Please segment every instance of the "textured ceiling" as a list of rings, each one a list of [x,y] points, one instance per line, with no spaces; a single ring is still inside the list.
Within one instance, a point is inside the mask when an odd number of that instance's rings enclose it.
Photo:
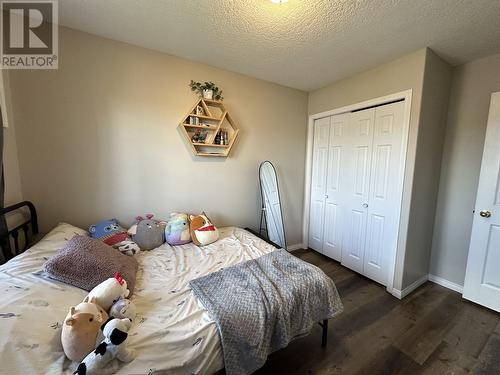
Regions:
[[[276,5],[267,0],[60,0],[60,24],[94,34],[138,45],[303,90],[312,90],[353,74],[368,69],[412,51],[428,46],[449,62],[455,65],[500,51],[500,0],[292,0],[282,5]]]

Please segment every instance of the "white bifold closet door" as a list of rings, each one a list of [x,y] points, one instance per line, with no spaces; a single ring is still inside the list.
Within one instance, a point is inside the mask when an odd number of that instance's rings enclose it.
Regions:
[[[326,185],[328,162],[329,134],[330,134],[330,117],[315,120],[314,129],[314,142],[312,177],[311,190],[310,215],[309,238],[309,246],[314,249],[323,252],[323,239],[324,217],[326,197]]]
[[[404,101],[368,109],[315,120],[314,134],[309,246],[325,255],[342,262],[346,266],[382,284],[387,285],[390,269],[390,258],[395,252],[399,227],[400,197],[398,193],[402,178],[401,161],[402,154]]]

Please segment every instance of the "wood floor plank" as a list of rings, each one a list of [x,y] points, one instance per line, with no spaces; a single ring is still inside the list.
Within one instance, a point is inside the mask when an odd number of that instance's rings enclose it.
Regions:
[[[364,375],[368,374],[373,375],[400,374],[408,375],[412,373],[418,373],[420,370],[420,365],[418,364],[398,349],[391,345],[390,345],[380,352],[370,361],[359,370],[354,373],[358,375]]]
[[[399,339],[396,341],[395,346],[418,363],[422,365],[440,344],[450,327],[452,322],[458,311],[460,302],[455,296],[449,295],[434,309],[419,321]]]
[[[491,334],[494,330],[498,323],[498,314],[474,304],[465,302],[462,307],[458,312],[453,326],[448,333],[443,339],[451,348],[458,353],[463,353],[478,358],[486,344]]]
[[[479,375],[485,375],[500,374],[500,336],[494,334],[490,336],[490,337],[482,352],[476,365],[473,369],[472,373]]]
[[[446,374],[461,375],[470,374],[477,361],[477,359],[465,352],[458,350],[454,347],[443,341],[436,349],[428,359],[418,373],[423,375],[442,374]]]
[[[500,335],[500,322],[499,322],[496,327],[494,331],[495,334]]]

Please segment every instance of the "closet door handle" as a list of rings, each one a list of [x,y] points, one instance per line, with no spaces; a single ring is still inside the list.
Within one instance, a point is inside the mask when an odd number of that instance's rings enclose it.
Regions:
[[[325,194],[325,198],[328,199],[329,198],[328,194]]]
[[[364,208],[368,208],[368,203],[363,203],[362,206]]]

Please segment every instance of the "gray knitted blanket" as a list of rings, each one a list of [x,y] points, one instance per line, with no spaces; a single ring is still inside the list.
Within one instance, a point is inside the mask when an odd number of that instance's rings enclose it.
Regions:
[[[277,250],[259,258],[239,264],[191,281],[189,285],[217,324],[223,351],[226,374],[250,374],[262,366],[270,353],[286,346],[295,338],[309,333],[314,324],[338,314],[344,309],[333,281],[318,268],[291,255],[286,250]]]

